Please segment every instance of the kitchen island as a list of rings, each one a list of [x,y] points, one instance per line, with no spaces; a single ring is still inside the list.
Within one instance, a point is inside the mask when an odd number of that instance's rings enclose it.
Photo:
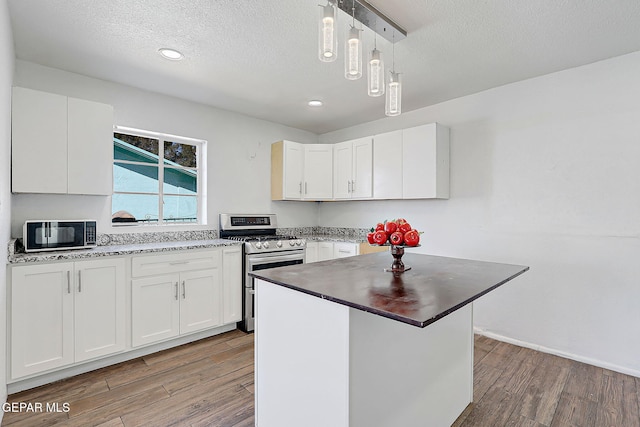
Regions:
[[[393,260],[387,252],[267,270],[251,273],[256,279],[255,379],[256,393],[256,425],[261,427],[326,426],[374,427],[379,426],[450,426],[473,400],[473,320],[472,301],[527,271],[529,267],[406,253],[402,259],[411,270],[396,275],[383,271]]]

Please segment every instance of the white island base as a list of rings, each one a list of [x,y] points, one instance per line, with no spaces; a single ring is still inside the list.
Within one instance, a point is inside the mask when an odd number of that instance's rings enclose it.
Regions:
[[[263,427],[441,427],[450,426],[473,400],[473,324],[472,304],[468,304],[423,328],[373,314],[256,278],[255,380],[256,394],[256,426]]]

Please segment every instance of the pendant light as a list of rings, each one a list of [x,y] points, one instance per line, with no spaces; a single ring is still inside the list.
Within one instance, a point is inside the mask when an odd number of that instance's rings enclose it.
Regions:
[[[362,46],[360,38],[360,31],[355,26],[355,0],[353,1],[352,16],[352,24],[347,32],[345,51],[345,77],[350,80],[358,80],[362,75]]]
[[[328,0],[327,6],[322,6],[322,17],[319,23],[319,59],[324,62],[332,62],[336,60],[337,56],[336,18],[337,16],[337,11],[336,0]]]
[[[385,101],[385,114],[388,116],[396,116],[401,114],[401,103],[402,87],[400,78],[400,74],[395,72],[395,43],[392,48],[392,68],[389,74],[389,80],[387,86],[387,91]]]
[[[391,71],[389,75],[389,79],[386,98],[385,107],[385,114],[388,116],[396,116],[401,114],[401,100],[402,88],[400,78],[400,74],[393,71]]]
[[[368,63],[368,96],[375,97],[382,96],[385,92],[385,84],[384,80],[385,76],[384,69],[384,65],[381,52],[377,50],[377,44],[375,34],[374,37],[374,49],[371,51]]]

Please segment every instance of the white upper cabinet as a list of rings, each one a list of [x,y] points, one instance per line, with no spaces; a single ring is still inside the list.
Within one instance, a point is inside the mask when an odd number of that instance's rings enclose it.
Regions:
[[[332,199],[333,195],[332,179],[333,163],[333,152],[332,145],[326,144],[303,144],[305,153],[304,164],[304,172],[303,199],[315,200]]]
[[[331,145],[321,144],[305,144],[289,141],[280,141],[272,144],[272,162],[271,191],[273,200],[328,200],[333,197],[332,188],[333,153]]]
[[[302,144],[289,141],[282,141],[272,144],[272,200],[300,200],[413,199],[449,198],[449,128],[436,123],[419,126],[333,144]]]
[[[412,199],[449,198],[449,129],[437,123],[433,123],[411,128],[375,135],[373,145],[373,178],[374,186],[373,199]]]
[[[68,156],[68,185],[67,194],[75,194],[111,195],[113,182],[113,106],[74,98],[68,98],[68,137],[67,142]]]
[[[284,155],[283,161],[284,173],[283,190],[285,199],[298,199],[302,198],[304,174],[304,152],[302,144],[289,141],[284,141],[284,147],[283,145]]]
[[[402,199],[449,198],[449,129],[437,123],[428,124],[402,130],[402,169],[403,173],[402,194]]]
[[[18,87],[14,87],[12,102],[12,191],[28,193],[67,193],[67,97]]]
[[[373,198],[378,199],[402,199],[403,167],[402,169],[403,155],[402,130],[399,130],[373,136]]]
[[[373,153],[371,136],[341,143],[333,144],[334,167],[333,184],[333,195],[335,199],[371,198],[372,194],[372,171],[373,163],[372,159]]]
[[[86,194],[95,195],[112,195],[113,148],[113,106],[14,86],[12,102],[12,191],[18,193]]]
[[[352,168],[353,157],[352,144],[351,140],[346,142],[338,143],[333,145],[334,159],[333,194],[336,199],[347,199],[351,198]]]

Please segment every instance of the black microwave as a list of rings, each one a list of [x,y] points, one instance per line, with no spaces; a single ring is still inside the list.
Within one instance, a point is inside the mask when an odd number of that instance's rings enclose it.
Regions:
[[[30,220],[25,222],[23,229],[23,241],[26,252],[48,251],[70,249],[79,249],[96,247],[97,241],[97,228],[95,220]]]

